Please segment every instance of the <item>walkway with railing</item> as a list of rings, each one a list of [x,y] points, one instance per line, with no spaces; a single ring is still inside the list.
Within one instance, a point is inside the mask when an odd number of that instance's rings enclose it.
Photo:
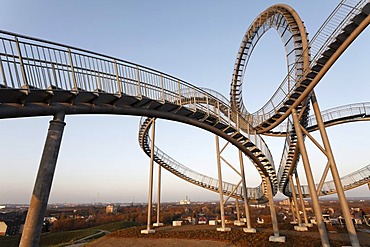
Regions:
[[[232,109],[226,99],[215,93],[211,94],[179,79],[157,71],[122,60],[76,48],[12,33],[0,31],[0,69],[1,73],[0,92],[0,118],[8,118],[52,115],[60,111],[70,114],[120,114],[158,117],[186,123],[205,129],[219,135],[234,144],[254,161],[264,180],[265,176],[269,176],[275,194],[277,191],[277,180],[271,153],[266,144],[258,134],[249,127],[245,132],[240,129],[239,125],[248,126],[248,122]],[[237,116],[238,122],[233,121],[232,116]]]

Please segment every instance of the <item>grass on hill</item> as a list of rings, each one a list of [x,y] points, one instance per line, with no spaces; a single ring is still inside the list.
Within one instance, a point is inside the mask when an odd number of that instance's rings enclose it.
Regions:
[[[100,230],[112,232],[122,229],[140,225],[135,222],[113,222],[115,223],[110,223],[99,226],[78,230],[74,230],[70,231],[53,233],[42,233],[40,240],[40,246],[63,246],[67,244],[70,244],[79,239],[98,233]],[[20,239],[20,235],[15,236],[8,236],[0,237],[0,246],[15,247],[19,246]],[[97,238],[102,236],[105,234],[100,234],[95,237]]]

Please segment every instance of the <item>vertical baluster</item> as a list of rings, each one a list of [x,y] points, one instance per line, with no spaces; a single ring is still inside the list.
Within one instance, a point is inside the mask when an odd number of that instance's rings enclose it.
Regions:
[[[15,37],[16,46],[18,54],[18,56],[20,64],[21,71],[23,79],[24,85],[22,87],[27,90],[27,95],[29,92],[29,87],[25,71],[25,69],[22,56],[21,53],[21,52],[18,39],[19,38]]]

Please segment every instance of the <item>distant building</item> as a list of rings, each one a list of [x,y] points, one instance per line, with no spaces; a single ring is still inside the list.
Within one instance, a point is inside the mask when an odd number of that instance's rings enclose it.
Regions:
[[[22,211],[4,211],[0,212],[0,222],[4,222],[6,225],[6,231],[5,235],[11,236],[14,235],[20,234],[26,219],[27,211],[26,211],[20,210]]]
[[[44,221],[49,221],[47,222],[53,223],[58,220],[57,219],[57,218],[52,216],[50,217],[44,217]]]
[[[7,225],[4,221],[0,221],[0,236],[5,236],[6,235]]]
[[[186,198],[187,199],[181,200],[180,201],[180,205],[189,205],[190,203],[190,198],[189,200],[187,195]]]
[[[108,205],[107,207],[106,205],[106,213],[117,213],[117,208],[112,205]]]

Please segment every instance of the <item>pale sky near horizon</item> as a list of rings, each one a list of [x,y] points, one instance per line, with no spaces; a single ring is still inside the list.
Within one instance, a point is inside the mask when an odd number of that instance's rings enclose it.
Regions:
[[[214,89],[229,98],[231,76],[237,52],[244,33],[255,18],[272,4],[284,3],[293,7],[304,20],[310,39],[340,1],[238,1],[195,1],[133,1],[25,1],[15,0],[2,3],[3,12],[0,16],[0,29],[69,45],[109,55],[146,66],[180,78],[196,86]],[[85,115],[66,117],[66,124],[49,203],[128,202],[147,202],[148,189],[149,159],[139,147],[137,135],[140,118],[130,116]],[[45,139],[50,117],[29,118],[0,120],[0,203],[29,203]],[[368,27],[325,76],[315,90],[322,110],[351,103],[368,102],[370,89],[367,74],[370,68],[370,52],[368,48],[370,31]],[[173,122],[158,120],[156,142],[158,147],[180,162],[194,170],[217,178],[214,136],[206,131]],[[259,42],[250,60],[243,89],[245,103],[249,111],[255,111],[269,99],[285,76],[285,55],[283,47],[275,30],[270,30]],[[328,131],[340,174],[346,175],[369,164],[370,158],[369,122],[360,122],[331,127]],[[167,171],[162,171],[162,201],[179,201],[187,196],[193,201],[218,200],[218,194],[199,188],[176,177]],[[307,142],[311,162],[317,183],[326,162],[312,144]],[[284,139],[265,137],[266,141],[273,153],[276,169],[279,165]],[[247,162],[246,169],[248,186],[256,186],[261,182],[254,166]],[[350,196],[370,196],[367,185],[345,193]],[[225,167],[225,180],[236,183],[235,175]],[[231,147],[227,154],[236,160],[237,152]],[[305,183],[303,172],[300,179]],[[302,163],[298,168],[302,172]]]

